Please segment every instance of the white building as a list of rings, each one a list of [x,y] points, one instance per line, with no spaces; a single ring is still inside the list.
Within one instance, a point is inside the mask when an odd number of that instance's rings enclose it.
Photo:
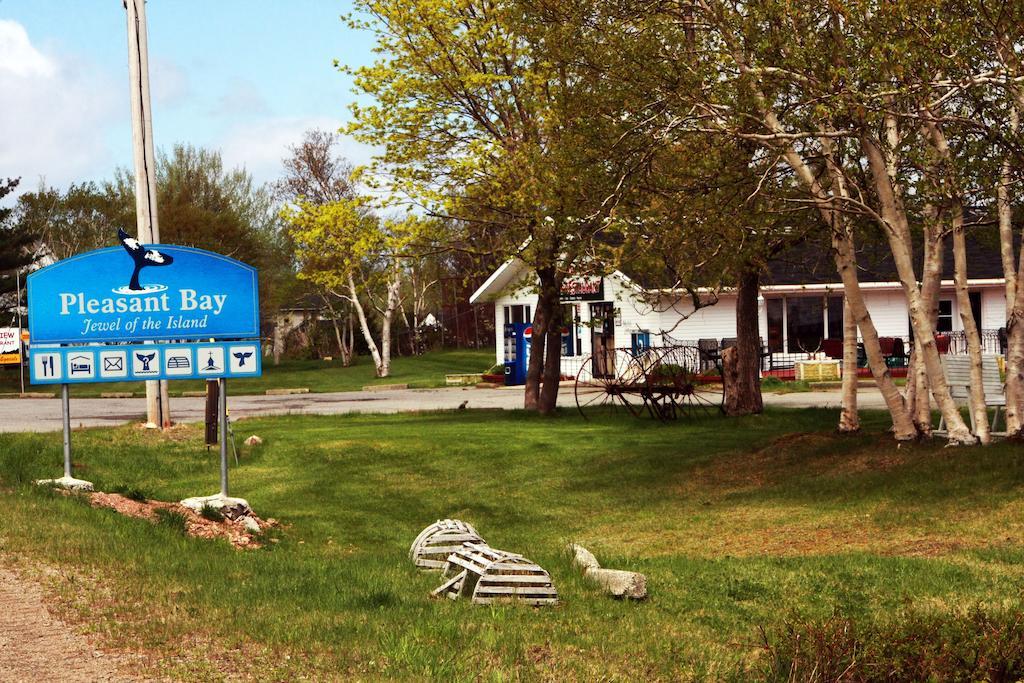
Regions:
[[[574,376],[594,351],[668,345],[675,343],[695,345],[715,340],[726,345],[736,336],[736,298],[734,293],[721,292],[716,303],[696,310],[687,292],[645,288],[620,271],[601,277],[573,278],[563,289],[564,320],[572,320],[569,334],[563,337],[563,375]],[[764,371],[782,374],[797,361],[819,351],[840,358],[843,321],[843,290],[827,250],[802,250],[790,252],[791,259],[776,261],[762,280],[758,305],[760,337],[766,354]],[[505,324],[531,322],[536,302],[536,279],[523,262],[514,258],[496,270],[471,297],[471,303],[494,302],[497,364],[507,361],[506,339],[501,332]],[[904,359],[908,355],[912,334],[903,290],[882,252],[873,269],[860,272],[861,284],[869,310],[880,337],[892,338],[894,342],[883,342],[883,352]],[[1000,352],[1000,329],[1005,326],[1005,292],[998,252],[993,246],[988,253],[971,243],[968,272],[971,304],[987,351]],[[951,352],[963,350],[963,328],[952,283],[951,249],[947,249],[947,268],[940,297],[937,331],[949,337]],[[893,360],[894,368],[905,364],[905,360]]]

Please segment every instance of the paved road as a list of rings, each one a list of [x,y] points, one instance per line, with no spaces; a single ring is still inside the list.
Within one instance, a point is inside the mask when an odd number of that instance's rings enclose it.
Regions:
[[[467,402],[467,408],[517,409],[522,407],[522,391],[519,387],[506,389],[446,388],[348,392],[276,396],[229,396],[229,409],[234,419],[260,415],[305,414],[388,413],[454,409]],[[33,431],[58,431],[62,428],[60,401],[55,399],[0,399],[0,432]],[[121,399],[77,398],[71,401],[72,427],[114,426],[133,421],[141,421],[145,413],[145,402],[143,398]],[[765,394],[767,405],[795,407],[838,407],[841,399],[838,390],[777,395]],[[199,422],[203,420],[205,398],[177,398],[172,400],[174,420],[180,422]],[[861,408],[883,408],[884,404],[876,389],[862,389],[859,398]],[[563,387],[558,404],[566,406],[575,406],[571,387]]]

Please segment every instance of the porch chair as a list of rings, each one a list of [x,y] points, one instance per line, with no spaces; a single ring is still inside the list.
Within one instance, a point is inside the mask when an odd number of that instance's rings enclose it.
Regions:
[[[718,340],[713,338],[702,338],[698,340],[698,348],[700,359],[700,369],[702,372],[714,367],[721,357]]]
[[[843,360],[843,340],[830,338],[822,340],[821,347],[822,352],[828,357],[832,359],[839,360]]]
[[[1001,379],[998,363],[998,356],[994,354],[982,354],[982,367],[983,383],[986,407],[994,408],[990,429],[993,435],[1006,433],[997,431],[1000,412],[1004,410],[1006,403],[1003,383]],[[952,397],[958,406],[970,405],[970,356],[960,354],[947,354],[941,358],[945,376]],[[940,418],[937,434],[946,432],[944,418]],[[974,416],[971,412],[971,430],[975,428]]]

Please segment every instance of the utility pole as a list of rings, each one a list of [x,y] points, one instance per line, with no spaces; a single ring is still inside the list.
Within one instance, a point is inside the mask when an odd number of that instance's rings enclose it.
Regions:
[[[148,56],[147,32],[145,13],[145,0],[122,0],[127,16],[127,25],[134,161],[138,240],[145,244],[156,244],[160,242],[156,200],[155,155],[153,141]],[[168,428],[171,424],[170,407],[166,380],[146,382],[147,426],[153,428]]]

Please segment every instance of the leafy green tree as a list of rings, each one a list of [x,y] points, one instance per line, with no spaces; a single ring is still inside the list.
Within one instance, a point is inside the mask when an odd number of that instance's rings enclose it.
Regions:
[[[25,295],[23,290],[23,301],[17,301],[16,293],[18,273],[22,273],[23,279],[25,270],[36,261],[35,245],[38,238],[24,226],[13,220],[14,210],[8,207],[0,207],[0,310],[12,310],[23,304]],[[20,179],[7,179],[0,183],[0,200],[14,191]]]
[[[340,201],[354,199],[356,195],[352,182],[353,166],[338,153],[339,136],[335,133],[314,129],[306,132],[301,142],[289,147],[289,155],[283,159],[283,174],[273,185],[276,198],[287,206],[321,206]],[[340,296],[332,289],[311,278],[303,278],[328,309],[338,352],[344,366],[351,364],[355,355],[354,310],[347,297]],[[294,253],[295,245],[288,230],[283,235],[289,242],[289,249]],[[275,363],[278,359],[278,350],[284,342],[275,337]]]
[[[93,182],[71,184],[65,191],[43,184],[35,191],[19,196],[15,212],[15,219],[28,231],[38,236],[38,249],[46,256],[59,261],[82,252],[110,245],[120,224],[117,218],[119,209],[114,198]]]
[[[473,235],[486,234],[490,249],[501,258],[520,257],[536,272],[538,300],[533,325],[532,349],[525,390],[525,405],[545,413],[554,411],[560,373],[561,283],[566,276],[590,263],[584,258],[607,231],[634,169],[631,149],[620,141],[630,124],[621,118],[598,116],[604,102],[622,95],[590,69],[581,69],[575,50],[587,29],[582,16],[555,3],[518,0],[357,0],[355,6],[367,19],[352,19],[353,26],[375,32],[380,59],[372,65],[350,70],[358,91],[370,98],[370,104],[355,104],[349,132],[382,150],[370,169],[380,185],[422,207],[429,214],[454,219],[450,225],[465,227],[468,234],[451,236],[453,244],[480,243]]]
[[[368,199],[357,197],[317,205],[300,199],[296,206],[285,208],[283,214],[289,225],[289,234],[296,247],[300,278],[308,280],[349,303],[355,310],[363,336],[374,362],[378,377],[390,376],[393,319],[403,303],[403,282],[409,279],[409,271],[417,257],[415,246],[429,241],[436,227],[436,221],[410,216],[401,220],[381,219],[368,209]],[[375,311],[380,323],[379,336],[374,336],[366,303]]]

